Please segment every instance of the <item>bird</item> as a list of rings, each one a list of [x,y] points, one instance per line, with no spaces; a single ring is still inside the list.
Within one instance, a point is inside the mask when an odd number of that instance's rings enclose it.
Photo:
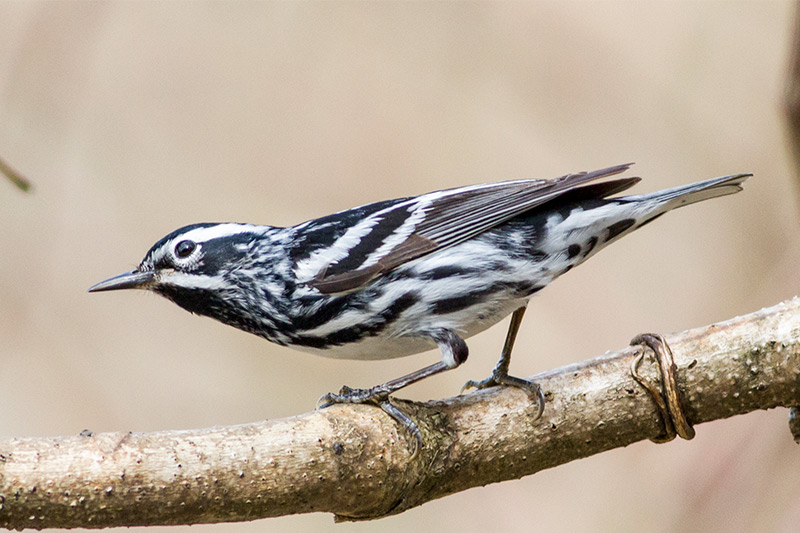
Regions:
[[[189,224],[157,240],[135,269],[91,286],[89,292],[139,288],[160,294],[191,313],[207,316],[280,345],[327,357],[363,360],[390,359],[439,348],[440,359],[426,367],[364,390],[343,386],[339,392],[323,395],[318,404],[322,408],[339,403],[363,403],[379,406],[422,444],[418,425],[389,398],[403,387],[464,364],[470,352],[465,340],[508,317],[512,317],[498,362],[488,379],[467,382],[463,389],[509,386],[521,389],[537,404],[537,419],[542,413],[546,399],[536,382],[509,374],[511,351],[530,298],[554,280],[609,245],[675,208],[738,192],[751,174],[734,174],[645,194],[618,196],[641,180],[638,176],[609,179],[629,169],[631,162],[589,172],[572,173],[553,179],[525,179],[470,185],[364,205],[286,227],[227,222]]]

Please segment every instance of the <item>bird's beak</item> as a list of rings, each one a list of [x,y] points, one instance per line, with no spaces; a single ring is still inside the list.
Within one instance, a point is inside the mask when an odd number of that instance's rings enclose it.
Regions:
[[[141,288],[144,289],[155,281],[155,271],[147,271],[141,272],[134,270],[111,278],[96,284],[89,288],[87,292],[97,292],[113,290]]]

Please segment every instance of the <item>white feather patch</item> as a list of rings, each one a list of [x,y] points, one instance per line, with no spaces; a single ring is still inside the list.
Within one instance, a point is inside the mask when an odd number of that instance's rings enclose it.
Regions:
[[[207,227],[195,228],[184,233],[172,240],[191,240],[198,243],[202,243],[213,239],[235,235],[247,232],[262,233],[266,230],[255,225],[234,223],[225,223]]]
[[[197,289],[220,290],[228,288],[229,284],[220,276],[211,277],[206,275],[198,274],[193,274],[177,271],[166,271],[161,274],[159,282],[166,285],[173,285],[181,288],[190,289]]]

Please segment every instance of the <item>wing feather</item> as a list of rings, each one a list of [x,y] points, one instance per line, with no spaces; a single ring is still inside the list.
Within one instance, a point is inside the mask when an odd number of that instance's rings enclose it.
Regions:
[[[632,164],[625,164],[594,171],[566,175],[552,180],[519,180],[464,187],[430,193],[406,200],[372,214],[358,224],[369,230],[361,236],[358,244],[346,249],[340,248],[336,261],[320,265],[316,275],[308,284],[325,293],[334,293],[355,289],[407,262],[440,249],[461,243],[505,222],[512,218],[568,192],[585,183],[618,174],[628,169]],[[597,192],[606,191],[610,194],[633,184],[635,180],[631,179],[622,184],[605,187],[603,183],[593,186]],[[387,248],[387,228],[391,229],[395,244]]]

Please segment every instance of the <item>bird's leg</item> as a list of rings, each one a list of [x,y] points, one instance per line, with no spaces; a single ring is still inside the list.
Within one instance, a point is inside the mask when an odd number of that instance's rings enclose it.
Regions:
[[[526,308],[523,306],[514,311],[499,360],[492,372],[492,376],[480,381],[469,380],[462,388],[461,392],[473,387],[479,389],[502,385],[519,388],[526,392],[531,399],[537,401],[538,409],[536,418],[540,417],[543,411],[545,402],[543,394],[538,384],[532,381],[517,377],[508,374],[511,354],[519,328],[521,324]]]
[[[468,348],[464,340],[451,330],[441,330],[434,332],[431,336],[439,346],[442,356],[440,361],[416,371],[368,389],[355,389],[344,385],[338,393],[329,393],[322,396],[318,401],[318,408],[324,408],[339,403],[366,403],[378,406],[408,431],[417,440],[418,448],[422,446],[421,434],[415,422],[395,405],[391,403],[389,396],[396,391],[409,385],[431,376],[456,367],[463,363],[468,358]]]

